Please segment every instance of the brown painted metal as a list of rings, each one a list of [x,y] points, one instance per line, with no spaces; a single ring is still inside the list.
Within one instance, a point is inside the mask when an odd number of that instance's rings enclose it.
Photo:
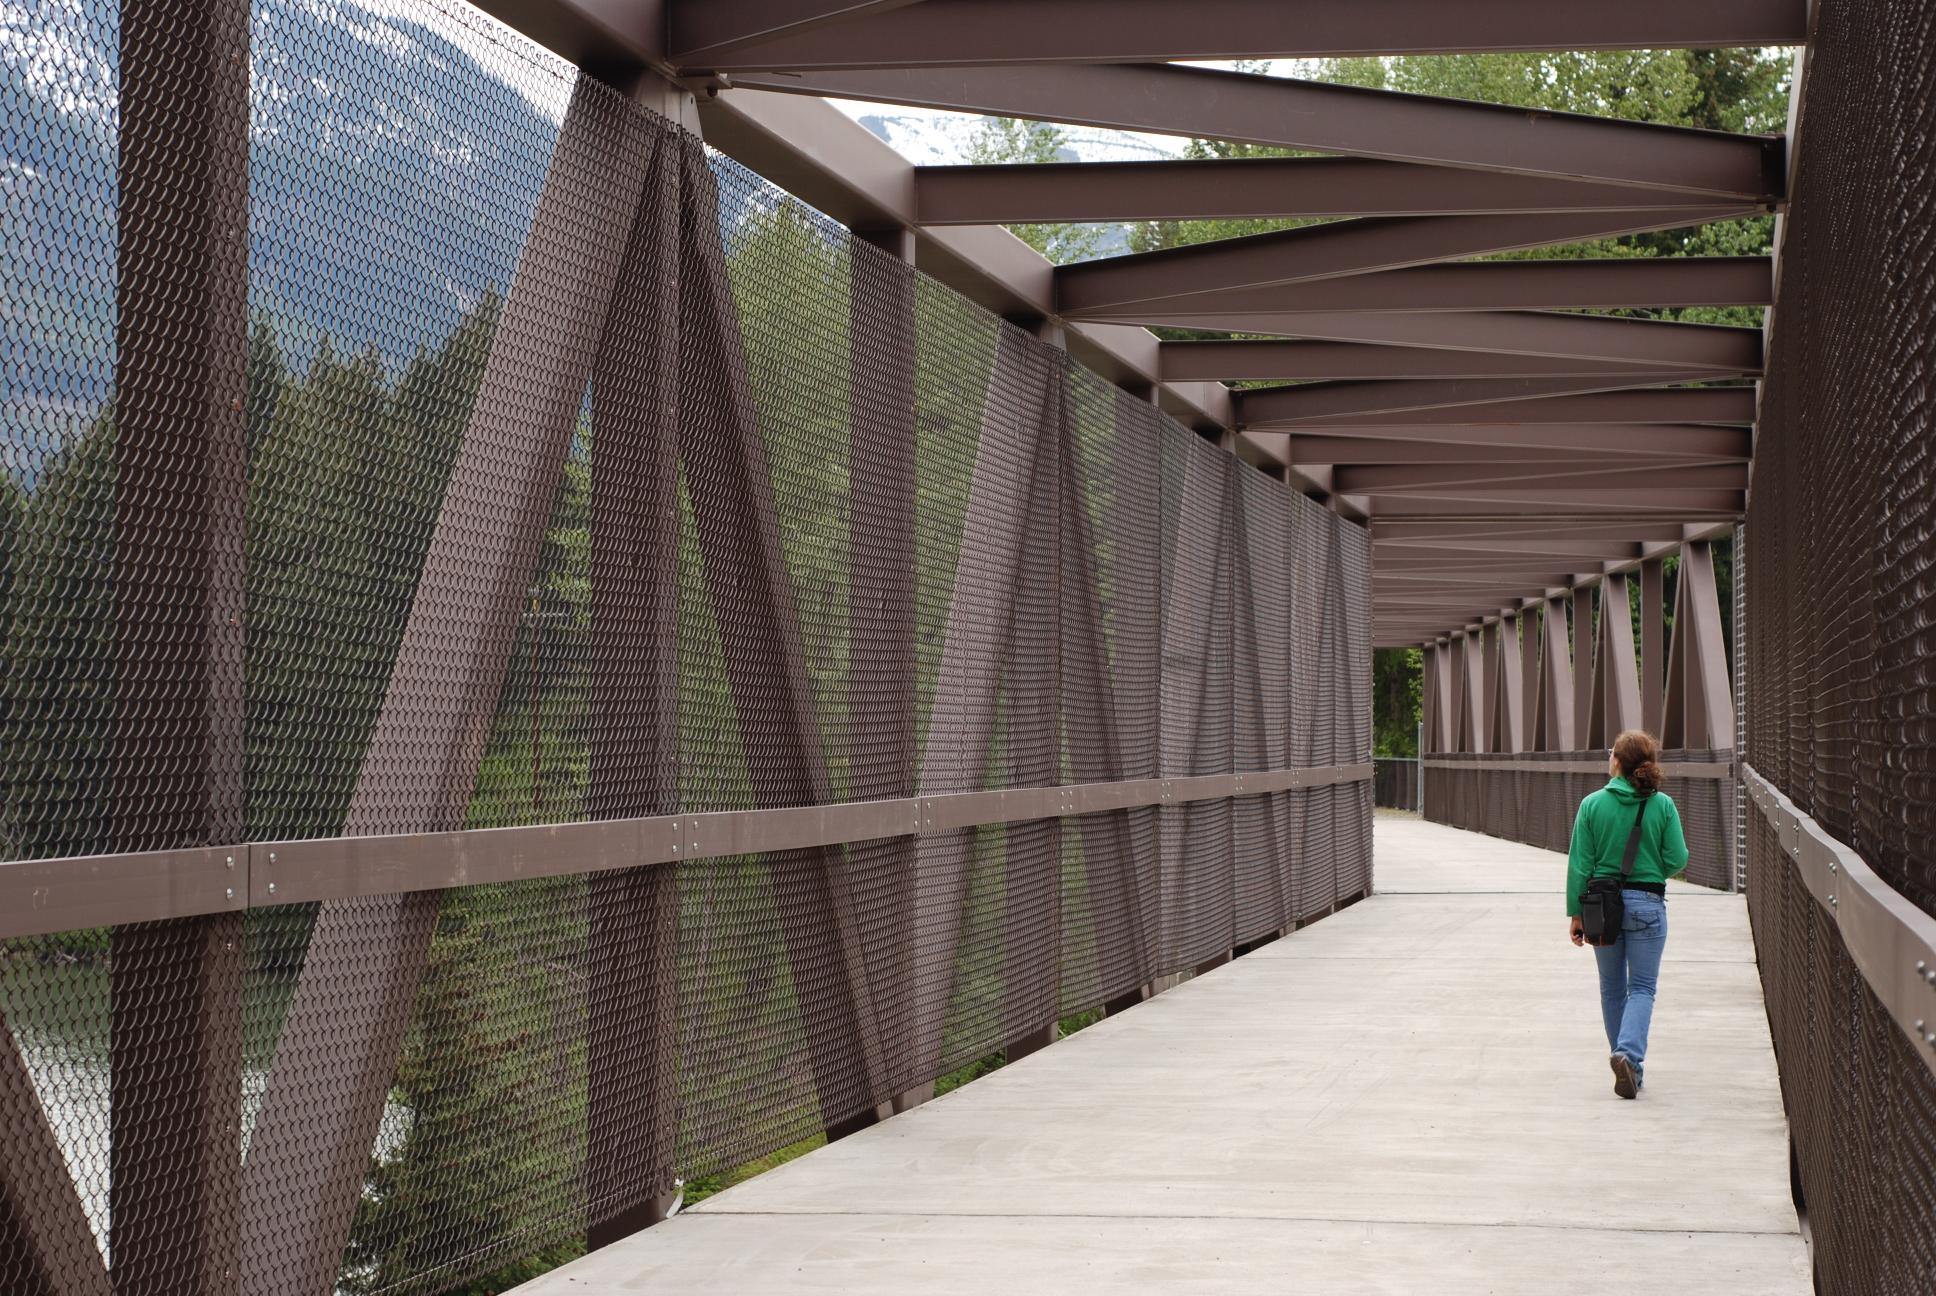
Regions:
[[[665,0],[668,59],[676,65],[732,66],[736,54],[749,49],[832,38],[837,45],[866,39],[871,26],[853,26],[854,20],[878,16],[907,5],[913,0]]]
[[[1253,389],[1239,394],[1239,413],[1247,428],[1322,427],[1334,432],[1355,431],[1358,427],[1521,424],[1688,423],[1745,424],[1753,422],[1754,394],[1752,387],[1725,387],[1611,390],[1589,380],[1451,381],[1413,383],[1314,384],[1302,387]]]
[[[1542,615],[1540,717],[1535,748],[1547,751],[1565,751],[1574,749],[1575,720],[1573,660],[1568,640],[1568,601],[1563,595],[1545,599]]]
[[[1642,562],[1640,570],[1641,636],[1639,647],[1641,675],[1641,700],[1642,728],[1662,739],[1665,671],[1664,606],[1664,574],[1662,562],[1657,558]]]
[[[821,805],[831,798],[816,706],[777,517],[767,451],[746,370],[737,308],[722,242],[716,178],[696,140],[681,149],[681,368],[680,453],[711,605],[722,640],[742,647],[724,655],[755,805],[766,807]],[[795,991],[805,1017],[830,1024],[811,1035],[809,1053],[824,1128],[834,1128],[890,1097],[880,1024],[871,997],[851,880],[840,852],[809,848],[768,854]]]
[[[1575,588],[1572,593],[1570,644],[1573,689],[1572,706],[1572,737],[1579,746],[1592,746],[1597,740],[1590,735],[1594,698],[1598,685],[1596,644],[1598,637],[1595,615],[1595,590],[1591,586]]]
[[[758,89],[907,105],[1506,172],[1616,182],[1762,203],[1784,191],[1779,140],[1667,127],[1175,65],[1078,64],[1049,69],[999,66],[738,74],[733,83]]]
[[[1761,330],[1617,317],[1549,312],[1312,312],[1259,320],[1270,327],[1247,331],[1280,332],[1287,336],[1398,347],[1435,347],[1462,352],[1619,361],[1650,368],[1760,371],[1762,364]]]
[[[1427,314],[1445,311],[1523,311],[1685,306],[1766,305],[1772,300],[1772,275],[1766,257],[1574,260],[1514,260],[1428,265],[1272,286],[1237,288],[1165,302],[1158,307],[1142,304],[1069,312],[1073,318],[1112,319],[1231,331],[1295,332],[1297,314],[1357,312]]]
[[[992,64],[1299,58],[1365,55],[1800,44],[1807,37],[1806,11],[1796,0],[1726,0],[1693,6],[1650,0],[1609,8],[1583,0],[1530,5],[1501,0],[1462,4],[1454,12],[1429,0],[1369,0],[1343,7],[1317,0],[1298,0],[1261,11],[1247,0],[1203,0],[1181,7],[1163,0],[1059,0],[1049,10],[1028,0],[933,0],[837,25],[798,25],[754,46],[739,38],[714,50],[696,49],[682,31],[688,12],[725,11],[717,25],[738,35],[797,11],[809,15],[866,14],[872,5],[741,0],[673,0],[674,59],[683,67],[804,69]]]
[[[1621,491],[1648,490],[1656,487],[1669,490],[1702,489],[1746,490],[1749,470],[1742,464],[1695,464],[1670,467],[1606,468],[1584,465],[1573,471],[1556,470],[1552,465],[1539,463],[1493,463],[1373,465],[1339,469],[1334,479],[1335,490],[1345,493],[1386,494],[1416,490],[1439,490],[1463,486],[1485,486],[1488,490],[1541,491],[1602,488]]]
[[[1073,222],[1303,217],[1400,216],[1660,209],[1679,209],[1691,220],[1705,204],[1667,190],[1496,173],[1349,157],[1303,156],[1228,160],[925,166],[915,168],[916,218],[924,226]]]
[[[915,678],[915,471],[916,415],[915,356],[905,343],[916,331],[913,232],[899,227],[856,237],[850,255],[849,394],[852,426],[849,447],[852,504],[849,615],[851,725],[849,795],[857,801],[912,797],[917,753]],[[887,886],[896,940],[892,974],[881,968],[876,1009],[888,1040],[906,1039],[912,1010],[914,897],[907,887]],[[847,866],[863,880],[912,876],[917,846],[910,836],[890,836],[847,845]]]
[[[1450,379],[1408,382],[1402,380],[1304,384],[1289,387],[1249,389],[1238,394],[1240,424],[1252,430],[1324,425],[1336,430],[1358,424],[1414,426],[1445,423],[1749,422],[1752,418],[1752,389],[1717,388],[1622,391],[1618,379]]]
[[[479,0],[477,7],[570,62],[594,70],[614,84],[663,58],[667,0]]]
[[[1448,424],[1435,426],[1299,425],[1285,432],[1293,462],[1480,462],[1502,459],[1525,461],[1550,453],[1585,461],[1598,456],[1747,462],[1753,445],[1748,429],[1697,424],[1609,424]]]
[[[243,649],[248,166],[248,7],[232,0],[189,6],[174,0],[122,0],[120,18],[114,465],[112,840],[119,851],[175,851],[243,840]],[[117,927],[110,933],[109,1239],[116,1296],[158,1296],[183,1291],[232,1292],[236,1289],[242,1041],[242,926],[239,911]],[[32,1138],[43,1126],[29,1119],[17,1137]],[[80,1256],[90,1286],[97,1257]],[[92,1252],[85,1228],[77,1246]]]
[[[1601,581],[1601,682],[1604,692],[1600,707],[1601,731],[1593,736],[1593,742],[1610,742],[1619,732],[1641,726],[1640,687],[1631,616],[1632,594],[1628,575],[1623,572],[1609,574]]]
[[[1718,737],[1728,739],[1734,732],[1734,714],[1725,642],[1722,636],[1711,545],[1703,541],[1682,546],[1667,702],[1666,728],[1685,740],[1709,746]]]
[[[1265,380],[1284,381],[1382,379],[1590,377],[1610,376],[1624,380],[1675,381],[1687,368],[1659,363],[1640,365],[1620,360],[1515,354],[1396,345],[1373,345],[1355,342],[1283,341],[1166,341],[1161,344],[1162,376],[1167,380]],[[1732,370],[1743,377],[1759,369]]]
[[[1437,261],[1699,224],[1753,214],[1754,208],[1718,205],[1703,208],[1691,218],[1652,210],[1377,218],[1360,218],[1064,265],[1055,270],[1056,310],[1074,317],[1106,313],[1112,318],[1140,318],[1141,312],[1127,312],[1131,304],[1186,311],[1216,308],[1216,295],[1234,290],[1295,285],[1301,281],[1385,271]]]
[[[1066,459],[1059,414],[1064,400],[1063,373],[1058,367],[1049,386],[1054,415],[1043,422],[1036,436],[1026,506],[1026,519],[1004,654],[1008,667],[1004,674],[1008,767],[1004,782],[1015,787],[1059,784],[1061,745],[1056,701],[1060,693],[1062,573],[1059,558],[1063,469]],[[1013,1059],[1054,1042],[1061,986],[1060,972],[1061,878],[1045,885],[1042,860],[1060,858],[1061,821],[1047,819],[1009,824],[1005,830],[1003,1019],[1012,1035],[1004,1045]],[[1057,322],[1036,328],[1037,336],[1055,347],[1063,342],[1061,324]]]
[[[0,1125],[0,1267],[25,1290],[55,1296],[108,1296],[114,1290],[55,1130],[43,1107],[34,1079],[14,1040],[14,1033],[0,1014],[0,1110],[7,1117]]]
[[[918,787],[922,794],[970,791],[983,785],[995,718],[996,685],[1020,568],[1023,531],[1013,521],[1022,515],[1028,495],[1028,476],[1010,458],[1012,434],[1003,431],[1003,409],[1017,407],[1041,411],[1035,426],[1049,426],[1047,415],[1061,400],[1053,375],[1032,360],[1020,331],[1003,327],[996,342],[978,456],[970,486],[952,602],[949,609]],[[916,969],[912,1004],[917,1074],[934,1075],[940,1058],[973,843],[971,833],[924,838],[916,850],[916,922],[946,934],[933,957]]]
[[[643,118],[613,110],[607,92],[582,82],[570,102],[520,266],[506,299],[432,537],[398,654],[347,816],[345,834],[449,829],[461,823],[582,399],[641,188],[638,159],[649,156]],[[428,951],[437,907],[436,893],[417,893],[363,906],[324,905],[315,920],[300,980],[291,1000],[242,1177],[241,1286],[247,1294],[324,1291],[333,1286]],[[628,165],[613,164],[615,142]],[[291,1214],[289,1201],[314,1204]]]
[[[645,190],[623,259],[591,380],[590,567],[590,726],[586,813],[595,822],[668,814],[677,808],[678,660],[661,628],[678,620],[676,444],[677,440],[679,324],[678,296],[661,288],[677,276],[680,170],[670,129],[646,141]],[[677,873],[641,865],[587,877],[587,1096],[585,1184],[588,1247],[597,1249],[665,1218],[677,1129]]]

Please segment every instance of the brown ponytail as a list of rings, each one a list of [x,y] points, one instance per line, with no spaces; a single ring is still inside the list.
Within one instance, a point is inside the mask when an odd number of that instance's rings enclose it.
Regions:
[[[1665,775],[1658,761],[1660,750],[1658,744],[1652,735],[1643,730],[1634,729],[1621,732],[1613,745],[1613,755],[1622,773],[1640,792],[1651,793],[1659,791]]]

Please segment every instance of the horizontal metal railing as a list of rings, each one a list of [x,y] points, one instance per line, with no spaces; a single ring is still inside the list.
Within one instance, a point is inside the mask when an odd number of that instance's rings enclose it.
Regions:
[[[807,806],[427,833],[309,839],[0,863],[0,939],[315,901],[415,892],[901,837],[942,835],[976,827],[1272,793],[1371,779],[1373,765],[1360,763],[1224,774],[1004,789]]]
[[[1924,1065],[1936,1074],[1936,921],[1881,878],[1859,855],[1832,835],[1750,765],[1742,765],[1742,776],[1749,803],[1775,831],[1796,875],[1832,919],[1859,971],[1899,1028],[1910,1037]]]

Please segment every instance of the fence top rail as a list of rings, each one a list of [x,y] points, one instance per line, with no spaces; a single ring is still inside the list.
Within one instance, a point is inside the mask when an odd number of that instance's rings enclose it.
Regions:
[[[1559,774],[1604,774],[1607,768],[1606,761],[1589,759],[1555,760],[1493,758],[1481,754],[1460,757],[1427,756],[1422,760],[1427,769],[1466,769],[1508,772],[1529,772]],[[1722,780],[1737,777],[1737,765],[1731,761],[1663,761],[1662,768],[1667,778]]]
[[[243,843],[231,846],[0,862],[0,939],[286,904],[442,889],[907,836],[947,834],[983,826],[1281,792],[1371,780],[1374,766],[1368,762],[1223,774],[1015,788],[795,807],[683,814],[460,831]]]
[[[1910,1037],[1923,1063],[1936,1075],[1936,918],[1924,912],[1874,872],[1851,848],[1837,839],[1750,765],[1742,764],[1742,776],[1748,800],[1778,836],[1780,848],[1802,882],[1835,923],[1859,971],[1901,1030]]]

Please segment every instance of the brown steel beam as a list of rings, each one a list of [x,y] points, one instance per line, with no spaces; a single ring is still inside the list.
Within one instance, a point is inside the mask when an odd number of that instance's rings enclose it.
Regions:
[[[1374,520],[1371,527],[1375,545],[1445,541],[1487,542],[1489,548],[1500,541],[1516,541],[1531,536],[1543,542],[1586,543],[1609,541],[1633,547],[1632,556],[1637,556],[1637,545],[1644,541],[1679,543],[1685,534],[1679,526],[1655,519],[1631,533],[1622,525],[1603,522],[1581,523],[1556,535],[1541,523],[1503,521],[1395,522]],[[1553,544],[1554,552],[1567,552],[1557,543]]]
[[[1138,314],[1124,311],[1130,303],[1197,308],[1220,292],[1388,270],[1432,262],[1700,224],[1753,213],[1757,209],[1719,204],[1696,209],[1692,216],[1650,210],[1376,218],[1353,219],[1065,265],[1054,271],[1057,310],[1076,318],[1103,312],[1120,319]]]
[[[1113,319],[1217,330],[1269,332],[1296,331],[1296,321],[1276,321],[1279,316],[1342,312],[1430,313],[1444,311],[1510,311],[1764,305],[1772,303],[1771,261],[1760,257],[1662,258],[1645,259],[1515,260],[1429,265],[1283,285],[1229,289],[1165,301],[1159,308],[1137,305],[1080,312],[1083,318]]]
[[[1707,423],[1748,425],[1754,419],[1754,390],[1750,387],[1680,388],[1644,390],[1609,390],[1609,383],[1581,379],[1504,381],[1464,380],[1413,383],[1393,382],[1340,383],[1254,389],[1238,394],[1239,423],[1251,429],[1322,425],[1332,432],[1356,431],[1359,427],[1494,424]]]
[[[677,66],[731,66],[740,51],[803,42],[810,44],[832,42],[836,47],[870,48],[876,31],[869,25],[853,26],[854,20],[878,16],[910,4],[913,0],[660,0],[665,10],[667,58]]]
[[[1031,223],[1307,217],[1404,216],[1659,209],[1695,212],[1706,204],[1673,191],[1349,157],[1301,156],[1284,158],[943,166],[922,166],[915,169],[916,209],[920,224],[933,226]]]
[[[1008,64],[1300,58],[1395,54],[1796,45],[1807,39],[1806,6],[1798,0],[1719,0],[1698,4],[1641,0],[1613,7],[1583,0],[1530,4],[1515,0],[1471,0],[1451,7],[1436,0],[1363,0],[1347,5],[1311,0],[1260,6],[1252,0],[1059,0],[1047,7],[1033,0],[937,0],[837,26],[782,28],[759,45],[741,39],[690,52],[680,24],[687,12],[720,8],[737,21],[718,23],[732,32],[779,24],[772,11],[814,13],[866,12],[868,5],[734,0],[673,0],[673,48],[682,67],[817,69]]]
[[[1594,469],[1630,467],[1671,468],[1705,463],[1746,462],[1746,456],[1665,455],[1656,453],[1621,453],[1618,442],[1610,439],[1599,446],[1548,445],[1485,447],[1362,438],[1291,438],[1285,460],[1293,464],[1312,463],[1339,466],[1350,464],[1540,464],[1555,472],[1568,465]]]
[[[475,6],[565,59],[610,80],[621,78],[664,58],[665,0],[475,0]]]
[[[248,6],[238,1],[125,0],[119,5],[118,260],[113,461],[111,740],[106,744],[114,850],[169,850],[243,841],[244,594],[245,590],[247,247],[249,155]],[[232,1289],[237,1265],[240,1170],[235,1125],[242,1097],[243,923],[239,912],[116,926],[110,931],[106,1238],[116,1296]],[[54,1291],[92,1287],[100,1261],[83,1226],[72,1270],[45,1284]],[[69,1184],[60,1183],[33,1212],[68,1223]],[[0,1106],[9,1124],[24,1120],[16,1097]],[[29,1117],[13,1138],[32,1139],[44,1127]]]
[[[1161,343],[1161,371],[1165,381],[1226,381],[1249,380],[1296,381],[1365,379],[1595,377],[1609,375],[1620,378],[1672,382],[1689,372],[1684,368],[1663,364],[1640,365],[1618,360],[1463,351],[1444,348],[1376,345],[1352,342],[1274,340],[1270,341],[1173,341]],[[1727,371],[1744,377],[1760,371],[1738,369]]]
[[[592,374],[589,538],[589,687],[591,699],[585,808],[588,819],[609,820],[670,813],[678,809],[678,659],[662,628],[678,616],[677,558],[678,295],[660,289],[678,274],[679,174],[671,131],[648,140],[652,161],[616,282]],[[586,1069],[585,1182],[587,1245],[595,1250],[663,1219],[669,1206],[678,1120],[677,870],[642,865],[586,877]]]
[[[1595,518],[1705,520],[1720,521],[1739,517],[1744,510],[1741,491],[1630,491],[1556,490],[1518,493],[1476,487],[1445,490],[1364,495],[1374,519],[1407,520],[1474,518],[1541,518],[1550,520],[1559,530],[1589,514]]]
[[[736,74],[733,84],[782,92],[862,100],[1507,172],[1617,182],[1763,203],[1785,193],[1780,138],[1744,136],[1176,65],[1150,64],[1090,64],[1054,67],[977,67]]]
[[[1547,464],[1402,464],[1339,468],[1333,486],[1340,493],[1388,493],[1415,489],[1436,490],[1481,484],[1490,490],[1543,491],[1553,488],[1644,491],[1656,488],[1747,490],[1748,468],[1741,464],[1679,465],[1668,468],[1621,467],[1610,469],[1586,466],[1576,471],[1556,471]]]
[[[1662,733],[1665,670],[1664,651],[1664,574],[1662,560],[1649,558],[1640,565],[1640,585],[1641,634],[1639,644],[1642,727],[1660,739]]]
[[[1456,351],[1619,361],[1643,366],[1734,370],[1758,373],[1763,363],[1761,330],[1629,318],[1549,312],[1315,312],[1263,318],[1264,328],[1229,331],[1270,333],[1285,337],[1401,347],[1441,348]]]
[[[1590,455],[1595,453],[1746,461],[1751,455],[1751,432],[1745,428],[1700,424],[1631,423],[1563,423],[1559,424],[1448,424],[1437,426],[1317,425],[1297,427],[1282,433],[1295,460],[1315,462],[1374,461],[1423,462],[1442,456],[1448,459],[1516,458],[1543,452]],[[1367,458],[1388,453],[1391,459]]]
[[[1572,594],[1571,634],[1570,645],[1573,690],[1572,701],[1572,739],[1583,746],[1595,741],[1589,734],[1597,685],[1595,614],[1595,590],[1590,587],[1575,587]]]

